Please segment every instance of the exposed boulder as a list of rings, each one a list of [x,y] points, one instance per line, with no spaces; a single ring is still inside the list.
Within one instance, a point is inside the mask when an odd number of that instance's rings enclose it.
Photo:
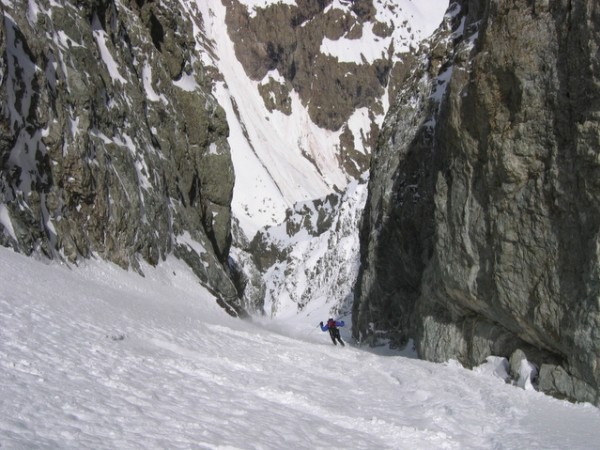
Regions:
[[[433,39],[431,54],[416,66],[388,115],[373,155],[369,193],[361,234],[362,262],[353,317],[355,337],[365,340],[372,329],[384,330],[399,345],[414,337],[420,356],[437,362],[455,357],[468,367],[482,363],[489,354],[508,357],[518,348],[533,348],[535,355],[526,357],[539,368],[539,389],[571,399],[599,403],[600,381],[600,184],[600,64],[597,57],[600,46],[600,4],[595,1],[461,1],[451,4],[444,26]]]

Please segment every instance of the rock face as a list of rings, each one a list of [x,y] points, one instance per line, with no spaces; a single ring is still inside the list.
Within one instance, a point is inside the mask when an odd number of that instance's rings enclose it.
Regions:
[[[294,6],[283,4],[273,4],[266,8],[256,10],[252,17],[247,8],[236,0],[227,0],[228,15],[227,22],[229,33],[236,44],[236,54],[251,79],[262,80],[270,71],[277,70],[283,77],[283,83],[277,86],[295,89],[305,105],[309,105],[310,116],[317,125],[336,131],[343,126],[357,108],[367,107],[375,114],[383,114],[383,109],[380,99],[388,82],[388,75],[393,64],[391,55],[383,54],[372,64],[359,64],[339,61],[336,57],[322,53],[321,48],[324,37],[336,40],[347,36],[360,38],[365,21],[375,20],[375,9],[370,1],[361,1],[363,10],[356,4],[346,9],[327,8],[331,1],[310,2],[301,0]],[[344,76],[349,72],[353,76]]]
[[[248,8],[247,3],[237,0],[224,0],[227,10],[227,26],[229,35],[234,42],[236,55],[250,78],[257,81],[265,80],[260,87],[266,108],[292,114],[290,93],[297,93],[303,106],[307,108],[311,120],[319,127],[333,131],[343,130],[339,142],[338,163],[352,179],[357,179],[369,168],[369,154],[358,150],[364,148],[371,149],[376,140],[377,133],[385,108],[387,88],[395,85],[395,72],[400,70],[410,53],[400,47],[411,45],[420,30],[411,30],[407,20],[396,24],[404,14],[399,4],[378,2],[379,12],[373,0],[355,0],[347,2],[297,0],[294,4],[273,2],[264,7]],[[363,56],[361,61],[346,60],[327,52],[327,42],[332,46],[365,47],[363,37],[369,33],[374,41],[388,42],[379,54]],[[353,136],[349,121],[355,112],[363,108],[367,110],[371,126],[363,131],[360,136]],[[407,30],[392,38],[394,25]],[[277,73],[276,80],[269,75]],[[387,11],[387,18],[381,10]]]
[[[88,0],[57,1],[0,3],[3,24],[0,28],[0,129],[0,243],[27,254],[38,252],[72,262],[95,255],[124,266],[138,269],[141,258],[153,265],[172,253],[188,261],[202,281],[234,313],[242,311],[226,265],[231,239],[231,202],[234,177],[227,137],[228,128],[223,111],[211,94],[210,75],[200,62],[193,28],[201,26],[201,15],[181,11],[179,2]]]
[[[599,404],[600,380],[600,149],[600,5],[596,0],[476,1],[464,0],[451,4],[444,26],[433,38],[432,51],[413,71],[386,120],[372,159],[370,188],[361,231],[362,259],[353,319],[355,337],[362,340],[374,339],[379,331],[400,345],[413,338],[420,356],[437,362],[453,357],[469,367],[481,363],[487,355],[509,356],[518,349],[539,368],[539,388],[556,396]]]

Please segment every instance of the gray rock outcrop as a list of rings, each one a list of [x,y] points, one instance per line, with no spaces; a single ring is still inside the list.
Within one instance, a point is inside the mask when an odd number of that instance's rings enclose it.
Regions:
[[[73,262],[94,255],[137,270],[142,259],[154,265],[172,253],[187,261],[202,281],[233,314],[243,311],[226,265],[231,241],[231,204],[234,176],[227,139],[228,128],[224,113],[211,94],[211,76],[199,60],[194,25],[200,28],[202,17],[181,12],[179,2],[92,0],[60,3],[42,0],[35,2],[17,1],[10,7],[0,4],[3,23],[0,29],[0,243],[27,254],[36,252]]]
[[[354,306],[353,327],[356,338],[365,342],[381,330],[399,346],[413,337],[421,357],[435,361],[456,358],[468,367],[482,363],[487,355],[509,356],[519,348],[539,369],[539,389],[557,396],[599,404],[600,381],[600,249],[600,77],[600,5],[596,0],[568,1],[465,1],[451,3],[445,24],[434,37],[428,54],[409,76],[384,124],[372,161],[369,194],[361,231],[362,261]]]

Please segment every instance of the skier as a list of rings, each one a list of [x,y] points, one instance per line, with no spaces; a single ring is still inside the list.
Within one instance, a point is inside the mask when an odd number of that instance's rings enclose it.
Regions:
[[[333,344],[337,345],[336,339],[343,346],[345,346],[344,342],[341,340],[340,333],[338,327],[342,327],[345,325],[344,321],[337,321],[331,318],[330,317],[325,325],[320,321],[320,325],[322,332],[329,331]]]

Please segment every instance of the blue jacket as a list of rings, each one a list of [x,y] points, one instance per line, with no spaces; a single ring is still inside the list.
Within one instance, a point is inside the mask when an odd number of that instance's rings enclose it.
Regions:
[[[337,327],[343,327],[345,324],[345,322],[343,321],[335,321],[336,328]],[[329,328],[327,324],[326,323],[322,325],[321,326],[321,330],[324,332],[329,330]]]

